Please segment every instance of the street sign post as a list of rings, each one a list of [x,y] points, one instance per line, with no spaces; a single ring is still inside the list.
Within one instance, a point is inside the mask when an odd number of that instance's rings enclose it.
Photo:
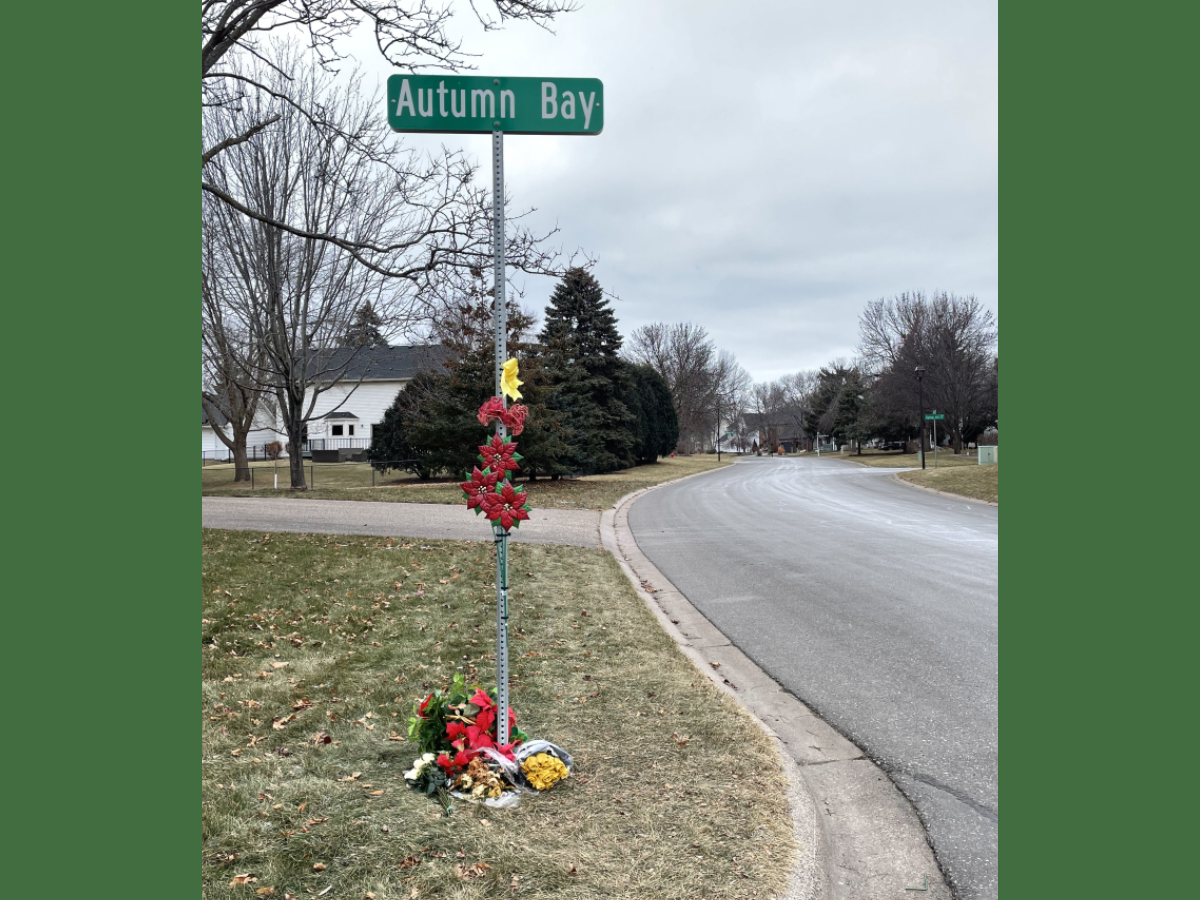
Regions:
[[[937,442],[936,435],[937,421],[945,419],[945,413],[939,413],[935,410],[931,410],[931,413],[924,416],[925,420],[933,421],[933,446],[935,458],[935,469],[937,466]]]
[[[400,133],[490,133],[492,137],[493,177],[493,210],[495,393],[507,407],[507,399],[500,385],[506,357],[506,308],[505,304],[503,134],[566,135],[592,136],[600,134],[604,124],[603,85],[598,78],[550,78],[393,74],[387,82],[387,112],[389,127]],[[497,744],[509,744],[508,598],[508,532],[497,521],[493,526],[497,573]],[[498,419],[495,432],[506,441],[508,428]]]

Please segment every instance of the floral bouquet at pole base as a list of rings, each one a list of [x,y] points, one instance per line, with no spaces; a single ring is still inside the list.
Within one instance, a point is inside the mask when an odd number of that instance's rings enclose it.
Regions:
[[[415,704],[414,714],[409,720],[409,740],[417,744],[422,754],[404,776],[411,786],[428,794],[451,788],[470,791],[473,797],[495,799],[514,786],[501,759],[515,769],[515,749],[529,737],[517,727],[515,713],[510,707],[508,714],[511,743],[497,744],[495,689],[489,692],[477,687],[468,687],[462,674],[456,673],[448,690],[436,690]]]

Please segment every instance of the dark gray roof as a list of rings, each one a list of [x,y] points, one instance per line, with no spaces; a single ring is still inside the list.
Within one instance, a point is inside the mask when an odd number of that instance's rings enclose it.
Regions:
[[[360,418],[356,414],[346,411],[336,411],[327,414],[322,418],[329,419],[356,419]]]
[[[221,428],[228,424],[228,418],[218,409],[215,410],[215,415],[214,420],[210,421],[210,418],[202,403],[202,427],[215,424]]]
[[[419,372],[440,368],[452,355],[449,349],[441,345],[418,345],[351,348],[339,348],[327,351],[320,351],[316,367],[318,371],[331,375],[345,370],[340,380],[359,381],[405,380],[412,378]]]

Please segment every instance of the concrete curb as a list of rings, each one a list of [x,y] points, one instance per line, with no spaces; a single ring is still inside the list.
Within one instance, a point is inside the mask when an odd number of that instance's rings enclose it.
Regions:
[[[628,508],[643,495],[665,485],[655,485],[626,495],[601,515],[600,534],[603,547],[613,555],[643,601],[693,664],[720,689],[732,696],[774,741],[789,782],[788,798],[798,850],[788,887],[778,900],[890,900],[910,896],[904,890],[928,885],[926,900],[947,900],[951,895],[914,808],[884,773],[859,750],[772,679],[713,626],[639,549],[628,526]],[[685,477],[710,474],[718,469]]]

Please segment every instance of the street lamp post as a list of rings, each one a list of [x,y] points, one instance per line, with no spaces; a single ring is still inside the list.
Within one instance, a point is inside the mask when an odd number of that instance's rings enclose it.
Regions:
[[[721,431],[720,408],[720,404],[719,393],[716,398],[716,448],[719,463],[721,459],[721,450],[720,445]]]
[[[920,445],[920,452],[921,468],[925,470],[925,434],[923,396],[923,376],[925,372],[925,366],[916,366],[915,371],[918,380],[919,400]]]

